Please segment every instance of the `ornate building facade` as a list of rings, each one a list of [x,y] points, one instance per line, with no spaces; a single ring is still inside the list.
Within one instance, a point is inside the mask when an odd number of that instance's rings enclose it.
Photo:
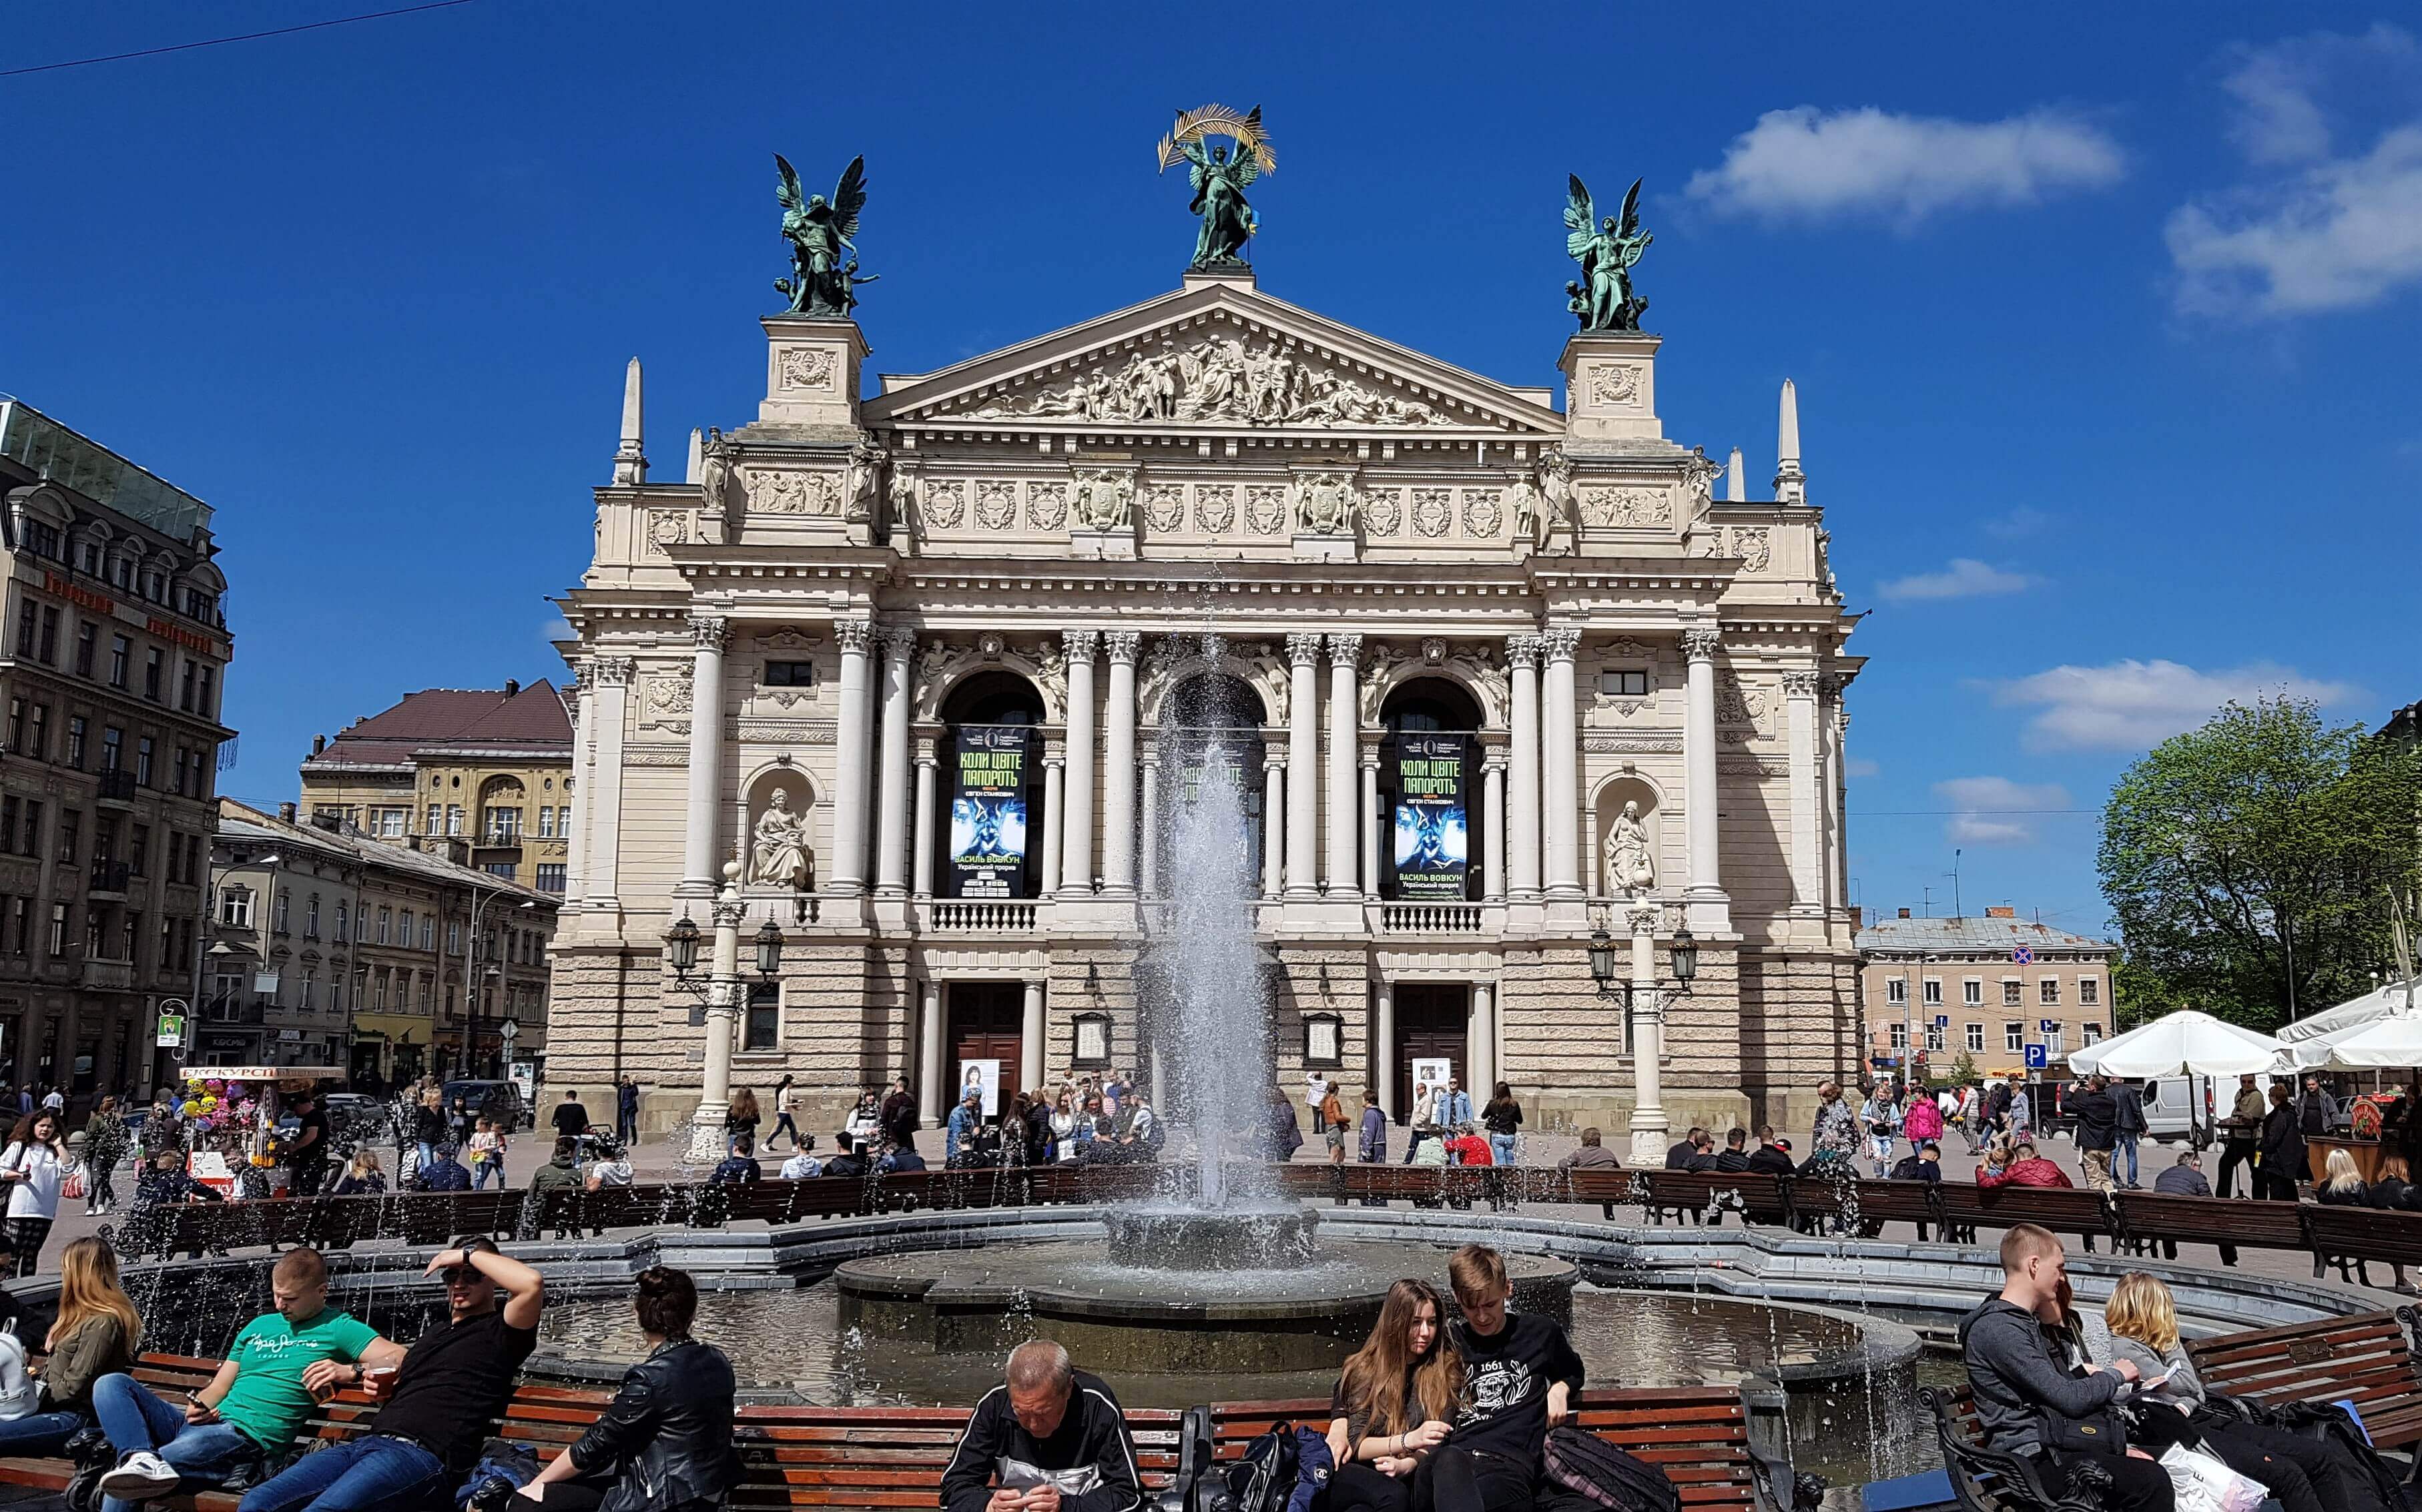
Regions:
[[[941,370],[859,386],[865,342],[852,322],[768,317],[767,395],[753,424],[694,443],[684,482],[649,480],[634,362],[612,483],[597,490],[595,560],[563,604],[577,678],[570,890],[556,950],[551,1078],[587,1090],[636,1075],[654,1128],[690,1117],[701,1085],[705,1014],[667,965],[663,936],[685,913],[704,927],[724,863],[740,860],[744,937],[771,919],[787,943],[732,1019],[734,1083],[764,1088],[790,1072],[834,1115],[865,1085],[905,1075],[934,1117],[970,1060],[1000,1061],[1000,1086],[1032,1086],[1083,1067],[1159,1073],[1155,986],[1172,926],[1166,883],[1187,864],[1154,820],[1190,794],[1206,760],[1243,769],[1265,978],[1238,985],[1239,1013],[1266,1000],[1280,1085],[1316,1066],[1403,1110],[1415,1062],[1447,1061],[1469,1086],[1507,1080],[1540,1124],[1626,1125],[1635,1082],[1623,996],[1592,976],[1592,937],[1606,930],[1619,966],[1642,909],[1665,964],[1676,930],[1696,938],[1697,977],[1663,999],[1663,1095],[1673,1124],[1803,1120],[1819,1079],[1856,1066],[1864,1038],[1844,866],[1843,692],[1860,667],[1802,473],[1788,385],[1772,499],[1749,501],[1740,473],[1665,438],[1655,407],[1656,335],[1578,334],[1562,353],[1563,393],[1498,384],[1268,296],[1243,267],[1187,276],[1176,292]]]

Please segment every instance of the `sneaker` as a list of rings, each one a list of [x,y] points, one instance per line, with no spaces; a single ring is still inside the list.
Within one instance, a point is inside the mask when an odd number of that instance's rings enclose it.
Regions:
[[[175,1490],[180,1479],[179,1473],[155,1454],[148,1451],[138,1451],[130,1454],[115,1468],[104,1473],[100,1479],[100,1488],[105,1495],[128,1502],[143,1501],[165,1496]]]

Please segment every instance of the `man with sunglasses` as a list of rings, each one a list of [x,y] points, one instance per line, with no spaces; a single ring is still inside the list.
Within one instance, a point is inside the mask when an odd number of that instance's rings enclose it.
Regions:
[[[486,1236],[470,1236],[432,1257],[425,1272],[446,1284],[449,1319],[415,1342],[391,1378],[373,1372],[364,1385],[381,1407],[363,1435],[310,1455],[244,1495],[238,1512],[359,1512],[419,1504],[454,1487],[474,1468],[490,1428],[511,1397],[517,1370],[534,1347],[545,1290],[539,1271],[502,1254]]]

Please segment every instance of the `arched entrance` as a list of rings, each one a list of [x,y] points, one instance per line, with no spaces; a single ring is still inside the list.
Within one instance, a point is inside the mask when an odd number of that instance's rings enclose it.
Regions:
[[[970,677],[952,690],[940,710],[945,727],[940,769],[947,823],[936,826],[935,884],[937,897],[1034,898],[1040,893],[1043,841],[1050,816],[1044,812],[1043,732],[1044,707],[1039,692],[1024,678],[1007,671],[987,671]]]
[[[1381,746],[1378,780],[1382,838],[1379,872],[1380,896],[1387,900],[1469,901],[1486,896],[1483,858],[1486,840],[1478,738],[1483,714],[1470,692],[1450,678],[1419,677],[1395,687],[1382,706],[1380,722],[1387,731]]]

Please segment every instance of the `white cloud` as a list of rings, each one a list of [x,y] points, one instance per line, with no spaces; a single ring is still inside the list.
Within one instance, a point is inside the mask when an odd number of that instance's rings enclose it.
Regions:
[[[2115,142],[2097,127],[2073,116],[2047,109],[1984,123],[1895,114],[1872,107],[1832,112],[1804,106],[1765,113],[1752,129],[1734,139],[1721,166],[1693,174],[1685,193],[1721,212],[1780,218],[1818,218],[1840,214],[1881,214],[1911,225],[1939,212],[1976,206],[2013,207],[2034,204],[2057,191],[2106,187],[2123,177],[2126,164]]]
[[[2017,540],[2037,533],[2051,523],[2052,517],[2046,513],[2027,506],[2019,506],[2002,515],[1985,522],[1983,528],[1987,533],[2002,540]]]
[[[555,642],[578,638],[576,634],[565,616],[558,614],[544,620],[539,629],[539,639],[551,651]]]
[[[1852,780],[1875,778],[1879,775],[1880,768],[1877,763],[1870,759],[1860,757],[1847,757],[1844,765],[1845,776]]]
[[[1978,559],[1955,558],[1943,571],[1915,575],[1885,582],[1877,591],[1884,598],[1895,602],[1958,599],[2004,595],[2020,592],[2032,586],[2036,580],[2028,575],[1998,570]]]
[[[1945,824],[1946,840],[1965,844],[2017,844],[2033,843],[2037,837],[2034,821],[2042,811],[2066,810],[2071,804],[2067,789],[2057,784],[2023,784],[2000,776],[1980,776],[1944,780],[1932,785],[1935,795],[1958,810]]]
[[[2357,38],[2324,34],[2245,51],[2222,85],[2238,102],[2229,134],[2255,166],[2274,170],[2259,180],[2191,201],[2172,211],[2164,235],[2178,275],[2175,300],[2180,311],[2197,315],[2278,317],[2365,307],[2422,277],[2422,121],[2408,121],[2383,132],[2367,150],[2336,156],[2323,99],[2341,93],[2349,73],[2366,65],[2408,73],[2422,51],[2409,33],[2383,24]]]
[[[1994,696],[1998,704],[2037,708],[2027,726],[2024,742],[2032,749],[2135,751],[2200,724],[2225,702],[2284,693],[2328,705],[2356,695],[2350,685],[2311,680],[2289,669],[2263,662],[2207,673],[2172,661],[2126,659],[2102,667],[2062,666],[2001,684]]]

